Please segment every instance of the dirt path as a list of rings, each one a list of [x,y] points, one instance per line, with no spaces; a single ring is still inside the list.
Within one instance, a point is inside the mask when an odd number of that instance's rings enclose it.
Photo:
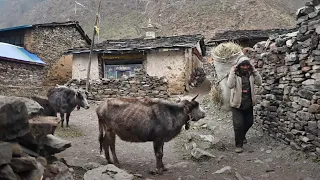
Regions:
[[[257,180],[303,180],[320,179],[320,164],[313,161],[307,158],[301,153],[292,150],[288,147],[264,135],[259,131],[252,129],[249,131],[248,138],[249,143],[244,147],[245,152],[241,154],[234,153],[232,124],[230,114],[219,111],[217,107],[205,97],[200,97],[207,113],[206,118],[192,125],[189,131],[184,131],[176,138],[164,146],[164,163],[170,169],[162,175],[151,175],[147,172],[155,167],[155,160],[152,143],[132,143],[124,142],[117,138],[116,149],[119,160],[122,165],[122,168],[133,174],[140,174],[142,177],[136,179],[144,179],[149,178],[159,180],[211,179],[220,180],[248,179]],[[60,134],[72,142],[72,147],[59,154],[58,157],[66,159],[67,163],[70,165],[83,167],[87,162],[96,162],[102,164],[106,162],[103,156],[99,154],[97,118],[95,114],[95,105],[92,105],[90,109],[86,110],[74,111],[71,116],[70,121],[71,128],[67,131],[62,132],[61,129],[57,129]],[[194,161],[191,157],[190,152],[184,148],[191,134],[210,134],[219,139],[224,148],[210,148],[206,150],[216,156],[212,159],[201,161]],[[219,174],[214,172],[225,167],[229,167],[231,169]]]

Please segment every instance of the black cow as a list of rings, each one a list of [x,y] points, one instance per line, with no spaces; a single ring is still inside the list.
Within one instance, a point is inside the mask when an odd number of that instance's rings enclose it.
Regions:
[[[43,107],[43,110],[42,115],[47,116],[55,116],[55,117],[57,116],[56,112],[52,106],[51,106],[49,101],[47,101],[49,100],[41,97],[36,96],[32,96],[31,99],[32,99],[38,103]]]
[[[108,163],[112,163],[109,154],[109,146],[113,156],[114,165],[119,166],[119,162],[115,152],[115,135],[118,135],[122,140],[132,142],[142,142],[153,141],[154,151],[156,158],[156,172],[160,173],[165,169],[162,161],[163,153],[163,147],[164,143],[169,141],[179,134],[184,124],[187,128],[189,121],[197,121],[200,119],[205,117],[205,112],[199,107],[199,103],[195,99],[197,96],[190,101],[184,100],[179,103],[176,103],[162,100],[143,98],[116,98],[108,99],[101,103],[96,110],[99,122],[99,131],[100,153],[102,152],[102,148],[104,149],[106,158]]]
[[[76,107],[80,108],[81,107],[88,109],[89,105],[86,98],[87,96],[85,92],[80,90],[76,91],[76,90],[65,87],[55,87],[48,90],[47,95],[49,101],[51,106],[54,108],[55,112],[59,112],[60,113],[61,121],[61,127],[63,127],[64,118],[64,114],[66,114],[66,126],[69,127],[69,118],[71,113],[75,108]]]

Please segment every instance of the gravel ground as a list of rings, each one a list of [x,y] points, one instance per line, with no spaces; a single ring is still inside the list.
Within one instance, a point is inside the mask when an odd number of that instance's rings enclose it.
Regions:
[[[233,136],[233,132],[230,113],[222,112],[213,102],[209,100],[209,95],[201,95],[199,99],[207,114],[206,118],[195,123],[191,124],[191,129],[187,131],[183,130],[181,134],[171,141],[165,144],[163,161],[169,169],[162,175],[150,175],[149,170],[155,169],[155,160],[152,143],[133,143],[125,142],[117,138],[116,147],[117,156],[121,164],[121,168],[132,174],[137,174],[137,179],[174,180],[197,179],[234,180],[238,179],[267,180],[312,180],[320,179],[320,167],[319,163],[300,152],[294,151],[287,146],[270,138],[259,131],[259,129],[250,129],[248,133],[248,144],[244,146],[244,153],[238,154],[234,153]],[[84,167],[86,163],[91,162],[105,164],[106,162],[103,156],[99,154],[98,135],[98,123],[95,111],[98,102],[92,104],[90,109],[86,110],[82,109],[71,114],[70,121],[70,128],[62,130],[59,127],[56,134],[72,142],[72,147],[57,155],[60,158],[64,158],[69,165],[73,166],[79,180],[85,172],[81,167]],[[190,144],[190,135],[212,135],[219,140],[219,146],[205,149],[216,157],[202,160],[195,160],[191,158],[190,151],[185,148],[185,144]],[[221,173],[214,173],[223,168],[228,169]],[[195,141],[200,148],[202,142]]]

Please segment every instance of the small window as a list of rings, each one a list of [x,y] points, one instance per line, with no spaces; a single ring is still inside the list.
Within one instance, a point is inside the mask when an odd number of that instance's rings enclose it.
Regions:
[[[142,61],[140,60],[138,61],[131,61],[133,62],[127,61],[119,61],[115,62],[111,61],[106,61],[105,64],[105,70],[104,77],[107,78],[113,78],[117,79],[121,78],[134,76],[136,71],[143,68]]]

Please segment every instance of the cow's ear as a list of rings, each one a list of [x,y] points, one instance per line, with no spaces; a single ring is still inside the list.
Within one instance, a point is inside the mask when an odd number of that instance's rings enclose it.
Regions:
[[[193,101],[197,98],[199,94],[197,94],[194,98],[193,97],[191,101]]]

